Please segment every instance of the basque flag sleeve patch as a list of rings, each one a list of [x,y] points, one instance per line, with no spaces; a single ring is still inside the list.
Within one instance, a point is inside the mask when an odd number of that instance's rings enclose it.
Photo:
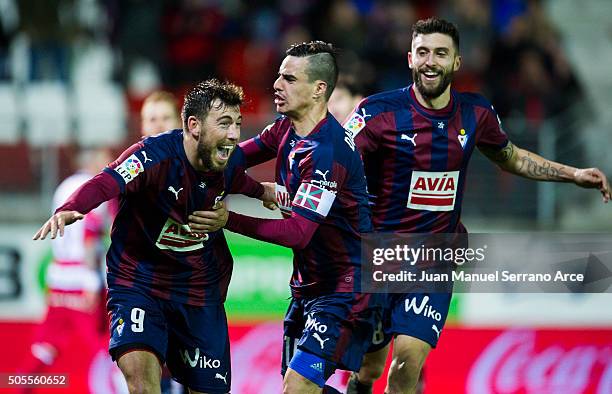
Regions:
[[[324,217],[326,217],[331,208],[336,196],[335,194],[325,189],[310,183],[301,183],[297,191],[293,200],[293,207],[300,207],[316,213]]]

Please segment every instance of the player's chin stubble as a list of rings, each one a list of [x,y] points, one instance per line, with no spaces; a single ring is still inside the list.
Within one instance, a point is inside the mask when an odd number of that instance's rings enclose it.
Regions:
[[[198,140],[197,150],[198,156],[207,171],[223,171],[226,165],[221,165],[221,166],[214,164],[212,159],[213,155],[213,148],[204,143],[202,139]]]
[[[434,99],[438,97],[443,94],[446,89],[452,81],[454,72],[451,70],[442,70],[440,81],[437,86],[433,88],[429,88],[424,85],[420,76],[421,72],[413,68],[412,73],[413,80],[417,88],[422,96],[428,99]]]

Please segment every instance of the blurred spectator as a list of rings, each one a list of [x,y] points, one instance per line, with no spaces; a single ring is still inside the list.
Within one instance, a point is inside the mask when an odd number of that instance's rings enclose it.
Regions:
[[[26,36],[29,42],[30,50],[30,64],[29,73],[30,80],[57,79],[65,83],[69,81],[70,75],[70,47],[78,32],[78,25],[76,21],[74,0],[20,0],[16,2],[18,11],[19,23],[19,28]]]
[[[329,8],[327,12],[327,17],[321,20],[321,39],[333,43],[336,47],[359,53],[367,36],[367,26],[364,22],[355,3],[349,0],[334,0],[329,3]]]
[[[162,0],[110,0],[105,3],[111,24],[110,28],[111,42],[116,52],[115,63],[115,79],[121,82],[127,88],[131,75],[142,62],[149,62],[158,74],[162,67],[164,42],[162,32],[162,18],[164,14],[166,1]]]
[[[512,20],[517,16],[524,14],[526,10],[526,0],[490,0],[491,6],[493,26],[495,30],[498,34],[506,34],[512,23]]]
[[[500,116],[504,117],[514,115],[525,117],[530,127],[537,128],[544,120],[566,111],[574,102],[581,101],[582,91],[559,44],[561,39],[544,13],[538,0],[530,0],[525,14],[515,16],[511,21],[505,34],[501,35],[493,45],[490,70],[487,80],[492,100]]]
[[[164,34],[167,42],[166,65],[162,79],[165,85],[181,88],[194,82],[216,76],[216,59],[222,44],[221,33],[226,19],[217,5],[212,2],[204,2],[193,0],[182,0],[169,9],[164,21]]]
[[[6,25],[3,9],[0,9],[1,13],[0,14],[0,81],[6,80],[10,78],[9,61],[8,57],[12,33]]]
[[[47,300],[48,306],[46,318],[38,328],[31,349],[32,356],[26,362],[20,372],[25,373],[36,373],[55,363],[59,356],[70,357],[75,337],[81,337],[83,346],[92,347],[78,350],[84,353],[93,352],[98,340],[101,313],[98,313],[100,291],[103,286],[100,269],[104,248],[102,243],[104,234],[108,232],[110,215],[107,204],[103,204],[85,216],[85,218],[64,229],[64,235],[52,241],[53,260],[48,269],[46,279],[48,290]],[[96,174],[113,159],[106,147],[81,151],[78,156],[79,170],[61,183],[53,196],[53,208],[57,207],[88,179]]]
[[[493,31],[490,18],[490,8],[488,0],[448,0],[440,6],[440,16],[447,20],[452,21],[456,24],[461,32],[461,43],[462,63],[460,71],[455,76],[452,87],[459,91],[483,91],[483,77],[489,68],[490,50],[493,39]]]
[[[353,75],[341,73],[328,103],[329,112],[341,123],[343,123],[357,106],[357,105],[365,96],[365,92],[357,77]]]
[[[407,70],[407,53],[406,48],[410,48],[412,25],[415,21],[416,11],[410,3],[404,2],[391,2],[389,3],[376,3],[368,19],[370,26],[368,40],[366,46],[365,58],[377,72],[375,77],[377,90],[389,90],[407,85],[411,80],[410,74]]]
[[[144,101],[141,111],[141,135],[144,137],[152,136],[172,129],[181,128],[181,118],[179,113],[177,99],[173,94],[165,91],[156,91],[149,95]]]

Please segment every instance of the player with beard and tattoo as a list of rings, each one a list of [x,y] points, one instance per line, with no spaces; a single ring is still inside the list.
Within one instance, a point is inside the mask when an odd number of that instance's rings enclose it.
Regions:
[[[204,220],[201,224],[208,232],[203,235],[194,233],[188,225],[188,216],[197,210],[222,211],[227,216],[227,210],[218,207],[228,193],[242,193],[249,196],[274,201],[273,195],[268,196],[263,186],[246,176],[243,151],[238,146],[241,121],[242,87],[212,79],[198,84],[187,93],[182,111],[183,129],[177,129],[144,139],[130,147],[115,161],[76,191],[37,232],[33,239],[63,236],[64,226],[81,219],[88,212],[103,202],[119,196],[119,210],[113,224],[110,247],[107,254],[108,310],[111,320],[111,336],[109,351],[126,378],[130,392],[159,392],[161,367],[166,361],[173,378],[189,388],[191,392],[228,393],[231,385],[229,342],[224,303],[234,263],[223,233],[213,216],[209,226]]]
[[[509,141],[491,104],[480,94],[457,92],[451,89],[453,74],[460,68],[459,34],[455,25],[440,19],[419,20],[413,27],[412,44],[407,60],[415,83],[407,87],[370,96],[362,101],[344,126],[354,137],[356,145],[363,155],[375,231],[402,233],[465,233],[466,229],[459,220],[468,162],[475,147],[505,171],[531,179],[542,181],[571,182],[581,187],[599,189],[606,203],[611,197],[610,186],[604,174],[596,168],[579,169],[547,160],[533,153],[517,147]],[[351,376],[348,393],[367,393],[383,371],[390,338],[394,338],[393,356],[385,394],[414,393],[422,366],[430,350],[436,346],[445,323],[451,297],[450,293],[389,294],[383,335],[376,336],[359,372]]]

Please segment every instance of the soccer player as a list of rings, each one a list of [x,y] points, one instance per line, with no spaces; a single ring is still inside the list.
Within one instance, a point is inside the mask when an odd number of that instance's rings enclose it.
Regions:
[[[571,182],[581,187],[599,189],[606,203],[611,197],[610,186],[604,174],[597,168],[578,169],[548,160],[514,145],[508,139],[491,104],[480,94],[457,92],[451,89],[453,74],[460,68],[459,35],[455,25],[440,19],[419,20],[413,27],[412,43],[408,59],[414,83],[408,87],[371,96],[362,101],[344,127],[354,135],[356,144],[363,155],[369,191],[372,197],[374,231],[405,233],[466,233],[460,219],[461,205],[468,162],[475,147],[505,171],[531,179],[542,181]],[[426,355],[437,345],[447,315],[451,294],[393,294],[385,311],[391,314],[388,332],[394,336],[394,346],[386,393],[413,393]],[[359,373],[351,376],[351,392],[371,392],[371,385],[382,372],[387,350],[368,354]],[[423,301],[439,313],[434,317],[403,308],[407,301],[422,305]],[[441,178],[447,178],[443,197],[427,189],[428,185],[440,182]]]
[[[82,336],[85,346],[97,343],[97,329],[100,316],[98,312],[99,298],[102,281],[99,265],[101,260],[102,238],[107,232],[109,212],[105,203],[89,213],[81,221],[66,229],[63,238],[53,240],[52,245],[53,260],[49,266],[46,278],[48,289],[47,299],[48,307],[46,318],[38,328],[36,337],[31,347],[33,359],[28,361],[28,366],[21,372],[26,373],[40,372],[44,367],[52,365],[60,355],[69,353],[70,341],[76,336]],[[76,190],[111,161],[110,151],[105,148],[83,150],[78,154],[79,170],[64,180],[55,191],[53,198],[53,207],[57,208]]]
[[[172,93],[164,91],[155,91],[148,96],[144,101],[141,110],[141,135],[145,137],[152,136],[169,130],[176,129],[181,127],[181,119],[179,114],[177,101],[175,97]]]
[[[226,316],[223,306],[231,274],[233,262],[223,232],[209,225],[206,235],[194,234],[187,224],[189,214],[196,210],[210,210],[229,193],[240,193],[261,198],[265,197],[263,186],[247,177],[241,164],[243,157],[241,150],[236,147],[240,135],[242,88],[212,79],[198,84],[187,93],[182,111],[183,128],[145,139],[129,148],[114,162],[76,191],[36,233],[34,239],[44,239],[49,233],[52,238],[64,235],[64,226],[73,223],[102,202],[120,195],[120,207],[113,225],[110,248],[107,254],[108,311],[111,316],[111,337],[109,351],[126,378],[130,392],[159,392],[161,366],[166,361],[174,378],[194,392],[229,393],[231,381],[229,346]]]
[[[241,144],[249,166],[276,158],[276,198],[285,219],[259,219],[230,212],[226,228],[251,237],[293,248],[294,256],[294,271],[290,282],[292,298],[284,323],[283,369],[285,393],[320,393],[326,381],[336,369],[357,370],[373,333],[373,327],[379,317],[377,295],[360,293],[360,233],[371,231],[370,213],[367,204],[366,185],[362,162],[352,140],[333,116],[328,113],[327,104],[337,79],[337,68],[334,50],[330,44],[317,41],[295,45],[288,49],[273,87],[276,110],[282,115],[256,137]]]

